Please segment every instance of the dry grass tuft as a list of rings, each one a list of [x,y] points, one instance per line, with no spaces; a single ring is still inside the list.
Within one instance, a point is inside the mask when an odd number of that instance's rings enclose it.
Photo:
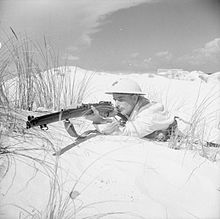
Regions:
[[[21,206],[15,206],[21,210],[20,218],[63,218],[66,209],[63,205],[62,187],[58,178],[58,171],[60,171],[59,161],[59,157],[53,157],[52,155],[57,149],[44,132],[38,131],[38,129],[26,130],[26,122],[28,111],[41,107],[51,110],[59,110],[63,107],[68,107],[71,105],[81,104],[87,92],[87,87],[93,74],[85,74],[82,79],[80,84],[76,83],[78,73],[76,67],[73,78],[64,76],[68,69],[64,67],[60,69],[59,57],[52,48],[44,36],[43,45],[33,41],[26,35],[18,34],[10,27],[11,34],[5,33],[6,39],[3,43],[0,52],[0,147],[0,181],[4,178],[12,166],[16,166],[17,162],[21,162],[33,168],[36,172],[41,171],[50,181],[50,193],[48,203],[44,210],[33,209],[35,213],[29,211]]]

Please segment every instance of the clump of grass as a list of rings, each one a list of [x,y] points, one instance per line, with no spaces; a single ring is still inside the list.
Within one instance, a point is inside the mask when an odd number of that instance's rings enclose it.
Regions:
[[[67,67],[59,68],[59,57],[49,45],[45,37],[42,46],[38,43],[34,42],[26,35],[17,34],[11,27],[12,36],[6,34],[7,40],[3,42],[0,52],[0,141],[0,160],[1,180],[7,174],[12,164],[16,166],[16,161],[21,161],[29,165],[32,160],[32,166],[34,170],[38,164],[44,169],[45,175],[49,177],[51,181],[51,191],[46,212],[43,213],[38,211],[39,218],[63,218],[58,216],[63,214],[62,209],[62,193],[58,177],[58,156],[55,160],[49,155],[56,151],[55,147],[48,137],[41,132],[36,130],[27,131],[25,125],[27,114],[27,110],[32,110],[36,107],[43,107],[52,110],[59,110],[64,107],[81,104],[87,92],[87,87],[93,74],[85,74],[79,84],[76,82],[78,74],[76,67],[72,78],[65,75],[69,69]],[[25,211],[31,217],[35,218],[36,214]],[[35,141],[35,146],[32,145]]]
[[[34,93],[33,82],[33,77],[35,77],[37,69],[34,60],[34,55],[33,46],[27,36],[21,36],[16,34],[11,27],[13,35],[9,37],[6,42],[3,42],[2,47],[0,51],[0,57],[1,65],[0,70],[0,75],[2,79],[2,86],[6,86],[6,80],[11,79],[11,83],[14,82],[16,86],[12,92],[14,94],[10,97],[8,97],[7,94],[1,94],[1,96],[6,96],[9,105],[12,97],[14,102],[11,103],[11,107],[19,108],[24,109],[28,109],[32,108],[32,102]]]
[[[55,110],[60,110],[60,109],[72,106],[80,105],[88,94],[88,90],[87,90],[89,83],[92,78],[94,74],[85,73],[81,79],[77,78],[80,76],[80,72],[77,71],[77,67],[73,70],[65,66],[63,67],[51,69],[47,71],[43,74],[38,74],[39,77],[35,84],[36,88],[38,92],[36,95],[35,102],[37,106],[44,106],[47,108]]]
[[[59,56],[48,42],[44,36],[42,44],[32,41],[27,35],[17,34],[11,27],[12,35],[7,35],[7,40],[2,42],[2,47],[0,51],[0,76],[1,80],[0,87],[0,104],[6,104],[13,108],[17,108],[27,110],[32,110],[35,108],[42,107],[53,110],[59,110],[63,107],[69,106],[75,104],[81,104],[86,94],[88,85],[93,75],[85,73],[82,79],[78,80],[79,73],[77,71],[77,67],[71,74],[68,67],[64,66],[60,68],[61,65],[59,60]]]
[[[206,127],[210,121],[214,122],[216,120],[218,113],[220,116],[220,108],[213,110],[215,111],[210,111],[210,106],[210,105],[220,99],[219,93],[214,90],[212,91],[206,96],[201,99],[200,95],[200,91],[201,87],[199,87],[199,91],[195,103],[194,111],[189,121],[184,121],[184,119],[178,118],[188,125],[182,134],[178,130],[171,138],[169,145],[171,148],[178,149],[182,148],[197,151],[203,156],[213,161],[217,161],[217,155],[220,154],[220,145],[211,143],[207,141],[206,136],[207,138],[207,133]],[[213,150],[212,146],[216,146]],[[208,109],[209,112],[207,113]]]
[[[35,177],[39,171],[47,178],[51,180],[51,186],[47,189],[51,189],[51,193],[49,202],[55,205],[57,204],[56,195],[54,189],[58,183],[57,173],[58,165],[58,159],[51,156],[56,150],[55,146],[46,133],[37,129],[29,130],[27,131],[24,125],[25,123],[26,114],[25,111],[15,111],[9,108],[4,114],[0,112],[1,118],[0,126],[4,128],[0,128],[0,181],[4,180],[4,177],[7,175],[11,168],[16,169],[17,162],[25,164],[30,168],[31,167],[35,173],[28,181],[23,183],[29,184]],[[27,210],[25,206],[19,206],[15,205],[15,207],[19,208],[21,213],[19,218],[36,218],[31,211]],[[7,193],[13,185],[15,176],[11,176],[11,181],[6,192]],[[42,217],[40,218],[52,218],[54,217]],[[47,205],[47,210],[49,210]]]
[[[202,86],[203,82],[201,81],[197,93],[192,113],[190,107],[189,109],[191,114],[189,119],[187,120],[184,118],[178,116],[180,112],[184,109],[187,115],[187,110],[186,106],[189,104],[187,98],[183,99],[175,97],[171,90],[171,80],[169,80],[167,86],[165,90],[159,90],[151,85],[149,85],[146,93],[146,97],[150,100],[153,100],[157,102],[162,103],[166,111],[171,112],[175,116],[178,123],[184,123],[186,128],[181,131],[178,128],[171,136],[168,146],[173,149],[180,149],[193,150],[198,152],[202,156],[206,157],[211,160],[215,161],[220,153],[220,145],[206,141],[208,140],[204,138],[207,137],[207,127],[210,121],[214,127],[215,123],[215,120],[219,122],[220,114],[220,107],[215,107],[213,110],[211,107],[214,103],[218,103],[220,99],[220,93],[214,89],[210,90],[210,92],[205,96],[202,95]],[[220,127],[217,123],[216,127],[220,128]],[[171,99],[171,97],[174,98],[176,99]]]

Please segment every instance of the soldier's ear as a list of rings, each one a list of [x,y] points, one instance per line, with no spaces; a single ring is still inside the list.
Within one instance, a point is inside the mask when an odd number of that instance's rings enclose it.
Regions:
[[[135,94],[133,95],[132,96],[132,97],[135,102],[138,100],[138,96],[140,95]]]

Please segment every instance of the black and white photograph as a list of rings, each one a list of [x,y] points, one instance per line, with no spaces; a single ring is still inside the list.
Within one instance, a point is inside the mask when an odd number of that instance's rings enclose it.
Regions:
[[[220,0],[0,0],[0,219],[220,219]]]

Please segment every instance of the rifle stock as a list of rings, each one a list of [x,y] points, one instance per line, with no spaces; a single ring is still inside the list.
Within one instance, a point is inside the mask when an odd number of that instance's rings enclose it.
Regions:
[[[47,124],[48,124],[60,121],[71,118],[80,117],[94,113],[93,112],[90,106],[93,106],[103,115],[107,117],[108,117],[110,113],[114,111],[115,109],[111,102],[105,101],[100,101],[102,102],[91,104],[83,104],[80,106],[76,108],[66,109],[68,110],[62,110],[58,112],[53,113],[44,115],[37,117],[32,116],[28,116],[28,120],[26,123],[26,128],[28,129],[36,126],[40,126],[40,128],[47,128]],[[123,119],[125,119],[120,113],[118,113],[118,117],[119,116]]]

